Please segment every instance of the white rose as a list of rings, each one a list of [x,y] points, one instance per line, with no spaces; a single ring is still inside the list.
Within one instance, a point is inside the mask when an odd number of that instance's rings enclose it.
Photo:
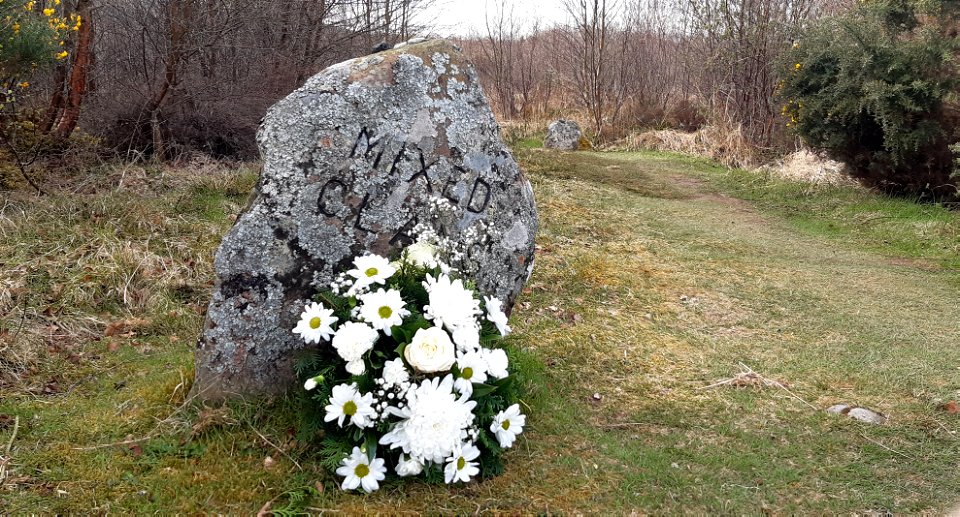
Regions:
[[[413,338],[411,343],[404,349],[404,356],[408,363],[418,371],[425,373],[448,371],[455,362],[455,348],[449,336],[442,328],[434,327],[427,329],[419,329]]]
[[[437,250],[435,246],[426,241],[418,241],[405,249],[404,253],[404,257],[407,262],[422,267],[432,268],[436,266],[437,262],[436,256]]]

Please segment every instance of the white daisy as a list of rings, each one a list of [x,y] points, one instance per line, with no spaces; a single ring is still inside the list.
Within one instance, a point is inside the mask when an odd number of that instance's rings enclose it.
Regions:
[[[364,354],[371,350],[379,335],[377,331],[365,323],[351,322],[345,322],[337,331],[332,340],[332,345],[343,360],[349,362],[356,361],[362,358]]]
[[[385,284],[386,280],[396,272],[396,268],[390,264],[389,260],[383,257],[371,254],[357,257],[353,260],[355,268],[347,271],[348,275],[356,279],[355,286],[367,286],[373,284]]]
[[[350,418],[350,423],[360,428],[367,428],[373,425],[372,419],[376,417],[376,413],[373,408],[374,398],[372,393],[362,395],[358,392],[356,383],[348,385],[344,383],[334,387],[330,399],[330,404],[325,407],[326,413],[324,420],[328,422],[337,420],[339,426],[343,427],[345,418]]]
[[[471,443],[467,443],[457,447],[452,456],[446,459],[447,464],[445,468],[445,483],[449,484],[453,482],[469,482],[471,478],[479,473],[478,463],[473,460],[479,457],[480,453],[479,449]]]
[[[345,477],[342,486],[342,490],[351,490],[361,487],[365,492],[369,493],[379,489],[379,481],[385,480],[386,468],[384,459],[376,458],[371,462],[366,454],[358,447],[354,447],[352,454],[344,459],[341,466],[336,470],[336,474]]]
[[[321,304],[315,302],[305,306],[299,321],[293,331],[296,334],[300,335],[306,343],[318,343],[322,340],[327,341],[333,332],[332,324],[339,320],[333,314],[333,310],[327,309]]]
[[[496,436],[501,447],[508,448],[512,446],[516,438],[522,431],[525,424],[525,416],[520,413],[518,404],[514,404],[507,409],[497,414],[492,423],[490,429]]]
[[[423,464],[420,462],[403,454],[401,454],[396,469],[397,474],[402,477],[415,476],[420,474],[423,469]]]
[[[410,315],[410,311],[404,308],[405,304],[399,291],[393,289],[386,291],[382,288],[377,291],[360,296],[360,318],[372,325],[375,329],[383,331],[387,336],[391,336],[391,328],[402,324],[403,318]]]
[[[481,354],[477,352],[471,352],[461,355],[457,362],[457,366],[460,372],[454,384],[455,389],[461,394],[472,395],[473,391],[473,383],[484,383],[487,379],[486,362]]]
[[[407,405],[401,409],[390,407],[387,411],[402,419],[378,441],[382,445],[390,445],[391,449],[400,448],[414,459],[423,463],[429,461],[440,463],[451,456],[455,448],[467,439],[467,431],[474,421],[473,409],[476,405],[476,401],[470,401],[468,396],[462,395],[458,398],[453,392],[453,376],[448,374],[442,380],[438,377],[425,380],[408,391],[406,398]]]
[[[452,280],[446,275],[440,275],[435,279],[428,274],[423,284],[429,295],[429,304],[424,307],[424,316],[428,319],[433,320],[435,325],[445,327],[452,332],[459,327],[471,326],[476,324],[476,317],[482,313],[479,307],[479,300],[475,299],[473,291],[465,288],[461,279]]]
[[[512,330],[508,324],[508,318],[502,309],[502,301],[495,297],[484,297],[485,304],[487,311],[487,320],[495,324],[502,336],[508,335]]]
[[[489,349],[483,348],[481,352],[487,367],[486,370],[491,377],[498,379],[503,379],[509,375],[508,371],[509,361],[507,354],[503,349]]]
[[[388,361],[384,364],[382,376],[385,387],[399,386],[409,381],[410,375],[404,364],[402,359],[396,358],[395,360]]]

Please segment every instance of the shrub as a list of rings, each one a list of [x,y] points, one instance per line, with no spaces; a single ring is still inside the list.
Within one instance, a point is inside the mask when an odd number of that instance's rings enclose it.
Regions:
[[[47,187],[57,188],[63,186],[73,189],[77,187],[73,182],[109,157],[97,138],[83,132],[75,131],[66,139],[59,139],[53,134],[41,130],[41,119],[44,114],[42,110],[19,109],[9,120],[4,120],[3,133],[0,137],[0,191],[32,188],[39,191]]]
[[[49,153],[57,144],[37,122],[42,115],[23,107],[30,91],[30,82],[26,80],[30,74],[57,61],[66,59],[69,54],[65,49],[65,39],[70,32],[79,30],[82,21],[78,15],[65,13],[60,1],[52,2],[40,2],[32,0],[0,0],[0,190],[22,187],[25,182],[38,191],[43,191],[28,172],[41,156]]]
[[[850,13],[824,19],[807,29],[786,55],[779,89],[787,122],[810,146],[825,150],[830,157],[846,163],[854,174],[866,183],[890,193],[908,194],[937,199],[957,197],[957,185],[951,177],[954,159],[949,146],[957,141],[955,113],[948,104],[954,100],[958,79],[956,57],[959,46],[952,25],[957,7],[947,0],[862,0]]]

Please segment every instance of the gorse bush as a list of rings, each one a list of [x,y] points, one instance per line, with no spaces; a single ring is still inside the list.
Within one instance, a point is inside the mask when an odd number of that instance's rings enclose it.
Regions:
[[[41,188],[26,171],[41,157],[52,153],[66,155],[62,150],[70,146],[55,142],[50,134],[50,125],[40,122],[48,115],[42,110],[37,110],[29,100],[31,89],[30,78],[32,74],[59,61],[66,60],[70,54],[67,48],[68,35],[78,31],[83,21],[79,15],[66,12],[61,0],[38,1],[0,0],[0,190],[19,188],[24,181],[42,193]]]
[[[955,161],[950,146],[958,140],[955,104],[958,84],[956,23],[958,8],[955,2],[936,0],[861,0],[858,6],[846,14],[821,20],[802,34],[785,57],[779,91],[787,124],[812,147],[823,149],[833,158],[846,163],[854,174],[868,184],[889,192],[938,199],[958,197],[956,178],[951,178]]]
[[[64,13],[60,0],[48,2],[4,0],[0,4],[0,78],[8,88],[18,86],[23,89],[29,87],[29,83],[23,82],[16,84],[23,75],[68,56],[64,39],[69,31],[78,31],[82,21],[78,15]]]

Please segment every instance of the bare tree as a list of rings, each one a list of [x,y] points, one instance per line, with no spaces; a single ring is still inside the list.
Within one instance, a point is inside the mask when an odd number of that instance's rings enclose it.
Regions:
[[[824,5],[818,0],[684,0],[680,5],[680,12],[689,22],[686,37],[689,43],[688,63],[692,71],[699,64],[699,76],[696,81],[714,116],[727,118],[743,126],[750,140],[761,146],[771,145],[779,135],[780,126],[776,124],[778,110],[773,103],[776,84],[773,66],[781,52],[789,45],[794,28],[815,16],[817,7]]]
[[[504,117],[511,118],[529,116],[534,107],[534,94],[536,90],[549,87],[551,79],[547,69],[537,62],[540,57],[540,25],[537,21],[527,24],[520,21],[508,0],[497,0],[486,17],[486,34],[477,39],[479,51],[476,56],[479,69],[487,85],[487,91],[494,95],[494,103]]]
[[[476,60],[486,87],[505,117],[528,116],[516,105],[522,91],[530,92],[522,104],[539,106],[538,112],[578,109],[590,119],[592,130],[603,138],[615,136],[615,131],[628,127],[669,125],[687,130],[707,122],[740,126],[747,138],[760,147],[786,141],[774,103],[776,83],[774,67],[782,51],[790,44],[797,28],[811,20],[849,7],[854,0],[563,0],[570,21],[564,26],[537,31],[531,43],[507,3],[501,0],[491,11],[485,34],[465,44]],[[536,58],[521,67],[517,54],[517,48],[536,48]],[[518,69],[534,78],[533,88],[520,88],[517,77]],[[552,86],[557,80],[564,86],[558,92]],[[549,92],[550,101],[545,103],[542,93]]]
[[[98,30],[93,45],[98,58],[92,75],[99,87],[90,100],[92,110],[86,110],[88,126],[104,128],[107,140],[122,148],[162,157],[178,150],[179,146],[193,147],[197,145],[214,154],[254,154],[254,131],[268,106],[329,64],[369,52],[372,42],[402,40],[419,31],[415,16],[435,0],[85,0],[95,2]]]
[[[572,21],[572,25],[566,33],[566,39],[568,54],[573,60],[572,72],[573,86],[583,106],[587,111],[592,123],[594,133],[601,138],[606,124],[606,116],[609,105],[623,99],[616,74],[612,69],[611,62],[615,51],[610,47],[614,42],[611,36],[615,29],[616,20],[621,13],[622,4],[620,0],[564,0],[564,5]],[[627,51],[622,46],[627,41],[624,37],[621,42],[621,52]]]

